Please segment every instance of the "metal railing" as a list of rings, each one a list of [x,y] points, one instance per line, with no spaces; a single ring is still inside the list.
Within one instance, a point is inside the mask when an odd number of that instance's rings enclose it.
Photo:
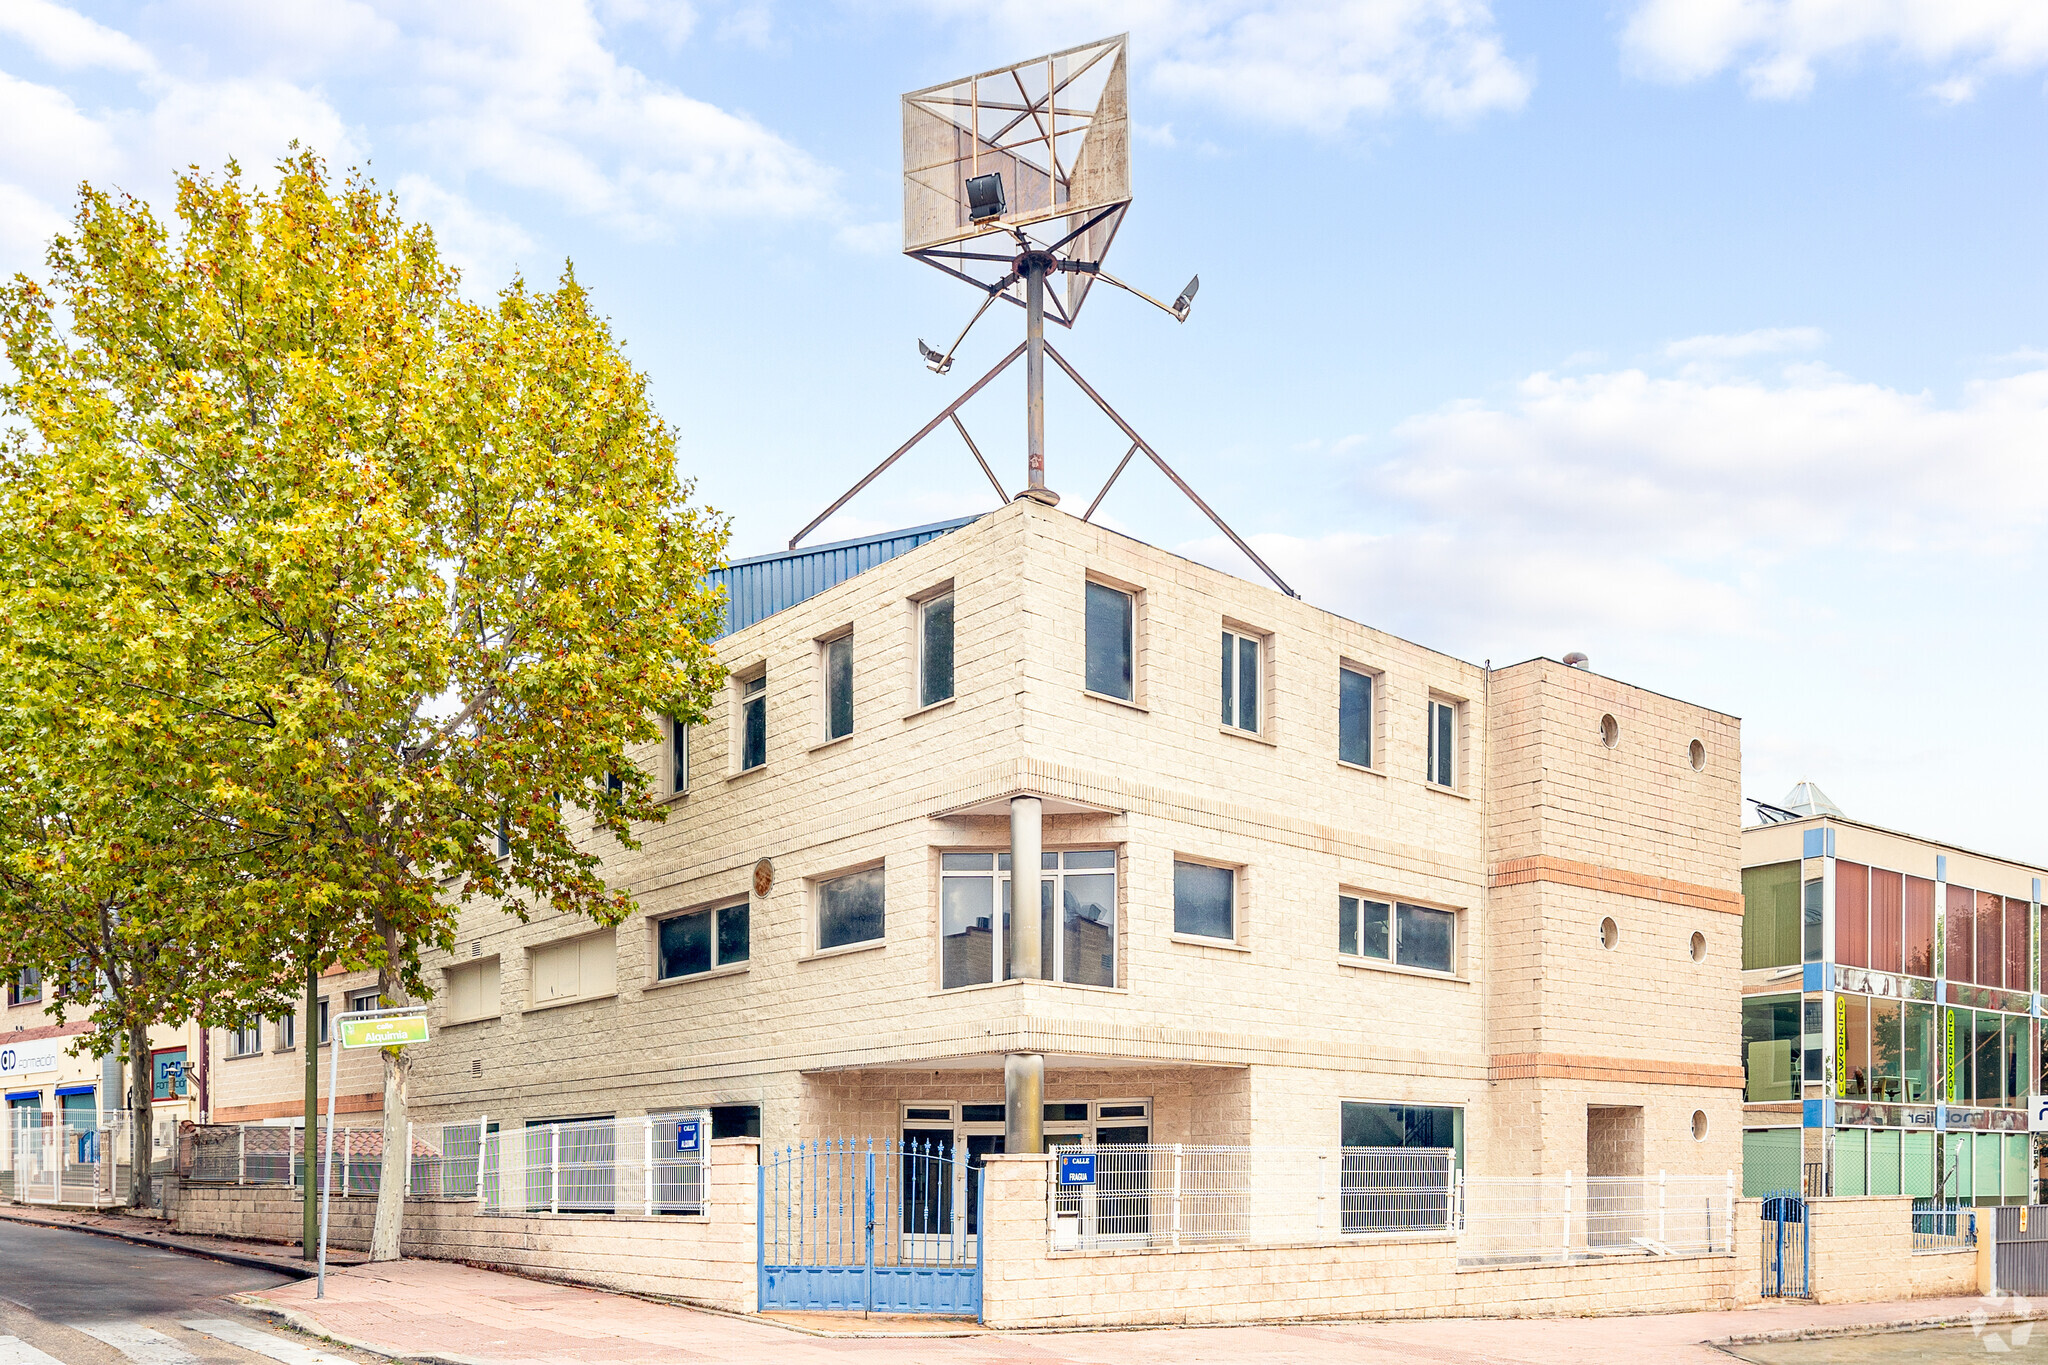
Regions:
[[[1569,1261],[1626,1256],[1732,1254],[1736,1186],[1733,1171],[1718,1175],[1676,1175],[1661,1171],[1649,1176],[1587,1177],[1568,1172],[1556,1177],[1469,1177],[1462,1182],[1459,1258],[1463,1264],[1506,1264],[1545,1260]]]
[[[536,1125],[509,1131],[483,1133],[478,1157],[477,1200],[486,1214],[579,1213],[643,1215],[672,1214],[700,1215],[707,1212],[710,1120],[707,1110],[682,1114]],[[688,1151],[681,1149],[685,1122],[695,1123],[696,1146]]]
[[[1915,1253],[1975,1250],[1978,1233],[1978,1210],[1967,1202],[1915,1197],[1912,1207],[1912,1249]]]
[[[804,1142],[768,1155],[761,1168],[761,1264],[782,1269],[877,1266],[970,1267],[978,1263],[982,1184],[981,1170],[964,1148],[933,1140],[835,1138]]]
[[[295,1125],[219,1124],[190,1126],[180,1144],[178,1171],[188,1183],[305,1187],[307,1149],[304,1127]],[[408,1124],[407,1197],[474,1199],[477,1192],[478,1147],[487,1120],[445,1124]],[[374,1196],[382,1185],[384,1130],[379,1126],[336,1127],[333,1131],[333,1193],[341,1197]],[[322,1126],[312,1148],[316,1185],[327,1169],[328,1131]]]
[[[1453,1152],[1435,1149],[1332,1149],[1146,1144],[1057,1149],[1095,1154],[1093,1184],[1060,1184],[1058,1161],[1049,1172],[1048,1200],[1053,1242],[1057,1249],[1168,1247],[1312,1241],[1348,1234],[1448,1231],[1454,1227],[1457,1198]]]
[[[109,1206],[127,1202],[132,1168],[129,1115],[125,1112],[73,1114],[22,1109],[14,1112],[8,1151],[12,1197],[20,1202]]]

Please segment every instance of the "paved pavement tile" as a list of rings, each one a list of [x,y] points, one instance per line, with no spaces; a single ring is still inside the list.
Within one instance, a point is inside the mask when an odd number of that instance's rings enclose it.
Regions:
[[[276,1308],[304,1328],[396,1355],[423,1355],[498,1365],[569,1361],[585,1365],[744,1360],[806,1365],[864,1360],[962,1365],[1292,1365],[1298,1362],[1358,1362],[1362,1365],[1427,1365],[1455,1361],[1494,1365],[1608,1365],[1645,1360],[1725,1365],[1731,1353],[1708,1343],[1764,1334],[1842,1330],[1964,1317],[1984,1305],[1974,1298],[1871,1305],[1774,1304],[1725,1313],[1599,1319],[1469,1320],[1078,1332],[999,1333],[964,1328],[960,1335],[906,1337],[812,1336],[771,1321],[711,1313],[439,1262],[405,1261],[330,1273],[327,1300],[315,1301],[310,1281],[285,1285],[243,1297],[244,1302]],[[1807,1353],[1770,1359],[1891,1359],[1857,1346],[1817,1344]],[[858,1317],[822,1315],[804,1325],[856,1332],[864,1327]]]

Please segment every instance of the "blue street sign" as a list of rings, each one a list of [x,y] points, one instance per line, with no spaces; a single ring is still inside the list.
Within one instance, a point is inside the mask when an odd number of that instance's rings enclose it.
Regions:
[[[1064,1153],[1059,1156],[1058,1183],[1062,1185],[1092,1185],[1096,1183],[1094,1153]]]
[[[676,1153],[694,1152],[700,1150],[701,1138],[701,1120],[695,1119],[678,1120],[676,1140]]]

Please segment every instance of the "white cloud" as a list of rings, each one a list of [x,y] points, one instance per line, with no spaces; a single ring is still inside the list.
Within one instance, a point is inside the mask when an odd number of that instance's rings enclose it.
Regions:
[[[1818,63],[1852,61],[1870,54],[1945,71],[1929,92],[1951,102],[1973,97],[1979,73],[2030,71],[2048,67],[2048,6],[2037,0],[1641,0],[1623,28],[1622,45],[1628,65],[1651,78],[1686,83],[1738,67],[1751,94],[1764,98],[1796,98],[1812,89]]]
[[[1727,360],[1818,349],[1826,342],[1826,333],[1813,327],[1759,329],[1740,334],[1720,335],[1702,335],[1671,342],[1663,350],[1669,358],[1692,360]]]
[[[463,271],[466,292],[478,297],[490,296],[505,284],[536,244],[519,224],[501,215],[482,210],[463,195],[444,188],[425,175],[409,174],[400,177],[393,188],[406,219],[431,223],[442,259]]]
[[[99,67],[138,73],[153,71],[155,63],[146,51],[130,37],[49,0],[8,0],[0,6],[0,32],[18,39],[46,63],[65,70]]]
[[[1335,131],[1353,119],[1413,110],[1453,121],[1522,106],[1534,81],[1527,67],[1507,54],[1487,0],[1142,0],[1121,4],[1108,0],[912,0],[947,17],[990,26],[1023,57],[1032,45],[1067,46],[1078,36],[1131,31],[1134,63],[1158,88],[1264,122],[1322,132]]]
[[[1953,403],[1865,382],[1808,363],[1769,379],[1658,375],[1631,368],[1577,377],[1531,374],[1504,403],[1463,403],[1408,419],[1376,446],[1391,453],[1351,466],[1364,530],[1314,537],[1254,536],[1252,542],[1310,601],[1432,640],[1541,648],[1583,628],[1737,638],[1764,630],[1765,600],[1811,565],[1845,554],[1913,564],[1928,556],[2007,556],[2034,542],[2048,512],[2048,367],[1970,384]],[[1246,573],[1235,551],[1217,537],[1187,547],[1200,558]]]

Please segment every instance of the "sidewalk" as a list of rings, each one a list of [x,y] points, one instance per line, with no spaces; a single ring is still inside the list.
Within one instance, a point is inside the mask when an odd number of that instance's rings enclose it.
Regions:
[[[90,1212],[0,1202],[0,1218],[26,1224],[70,1229],[147,1245],[189,1252],[255,1268],[268,1268],[293,1277],[312,1273],[310,1263],[302,1259],[296,1243],[291,1245],[176,1233],[160,1218],[114,1210]],[[367,1260],[363,1253],[330,1249],[328,1259],[330,1272],[340,1266],[352,1266]]]
[[[1275,1365],[1337,1361],[1392,1365],[1471,1361],[1526,1365],[1647,1360],[1725,1365],[1731,1355],[1711,1343],[1965,1321],[1985,1304],[1976,1298],[1865,1305],[1774,1304],[1734,1312],[1606,1319],[1472,1320],[1040,1333],[992,1333],[969,1323],[873,1321],[869,1329],[916,1331],[915,1344],[901,1336],[821,1336],[774,1321],[711,1313],[438,1262],[400,1261],[330,1273],[327,1299],[316,1302],[312,1283],[300,1282],[237,1298],[250,1307],[270,1310],[304,1330],[389,1356],[479,1365],[747,1360],[786,1363],[869,1361],[1042,1365]],[[805,1326],[860,1332],[861,1319],[835,1314]]]

